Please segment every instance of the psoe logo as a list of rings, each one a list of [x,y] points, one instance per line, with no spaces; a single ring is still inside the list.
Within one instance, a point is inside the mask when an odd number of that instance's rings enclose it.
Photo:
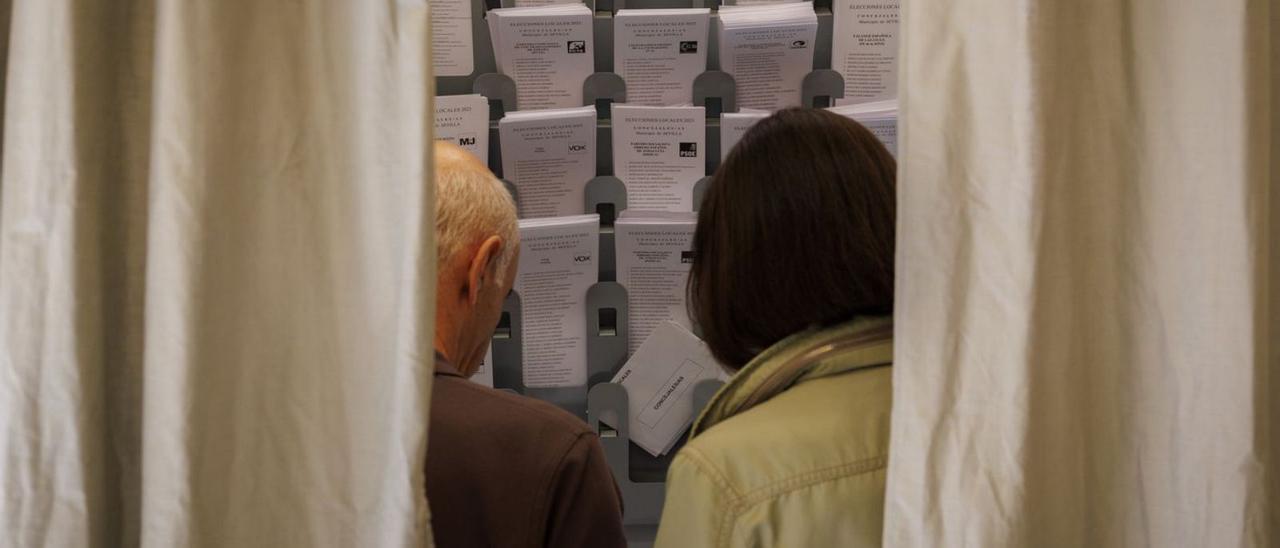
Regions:
[[[574,154],[581,154],[587,152],[587,145],[584,143],[568,143],[568,152]]]
[[[791,49],[802,49],[807,47],[807,42],[804,40],[796,40],[791,43]]]
[[[697,142],[681,142],[679,145],[679,157],[686,158],[694,158],[698,157],[697,148]]]
[[[681,264],[690,264],[694,262],[695,255],[693,251],[686,250],[681,252]]]
[[[586,42],[582,40],[575,40],[571,41],[567,41],[567,52],[570,54],[578,54],[586,52]]]
[[[577,255],[573,257],[574,263],[582,263],[591,261],[591,254],[585,255]]]

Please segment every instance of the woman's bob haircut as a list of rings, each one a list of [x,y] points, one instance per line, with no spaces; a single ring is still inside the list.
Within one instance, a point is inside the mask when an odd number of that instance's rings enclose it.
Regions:
[[[825,110],[794,108],[777,112],[751,128],[729,154],[711,179],[700,208],[693,246],[695,254],[688,281],[688,308],[713,354],[723,365],[736,370],[777,341],[810,327],[838,324],[860,315],[888,315],[893,309],[896,160],[870,131],[858,123]]]

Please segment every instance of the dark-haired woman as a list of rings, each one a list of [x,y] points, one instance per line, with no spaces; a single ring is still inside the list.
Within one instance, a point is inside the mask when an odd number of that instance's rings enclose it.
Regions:
[[[694,244],[696,255],[689,278],[689,309],[713,354],[735,373],[694,424],[690,441],[673,460],[657,545],[666,547],[727,546],[827,547],[880,546],[890,420],[895,213],[895,159],[863,125],[823,110],[787,109],[761,121],[746,134],[715,173],[700,209]]]

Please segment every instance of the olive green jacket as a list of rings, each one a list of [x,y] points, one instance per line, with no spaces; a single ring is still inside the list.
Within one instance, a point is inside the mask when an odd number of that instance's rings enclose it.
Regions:
[[[713,398],[694,425],[687,445],[677,454],[668,473],[666,501],[655,546],[662,547],[845,547],[880,546],[881,542],[891,403],[892,328],[890,318],[861,318],[834,327],[804,331],[780,341],[747,364]]]

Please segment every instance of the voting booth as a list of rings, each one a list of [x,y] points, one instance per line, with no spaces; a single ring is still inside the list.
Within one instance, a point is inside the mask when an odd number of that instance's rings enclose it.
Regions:
[[[512,0],[489,6],[481,0],[433,0],[436,138],[453,141],[481,158],[507,185],[518,205],[522,243],[519,271],[481,372],[473,380],[554,403],[586,420],[598,433],[624,498],[628,539],[639,546],[652,540],[661,514],[667,465],[682,444],[691,420],[727,378],[697,338],[685,311],[684,295],[698,204],[710,175],[750,126],[778,109],[793,106],[829,108],[864,123],[896,153],[897,3],[817,2],[721,5],[713,0],[609,0],[560,3]]]

